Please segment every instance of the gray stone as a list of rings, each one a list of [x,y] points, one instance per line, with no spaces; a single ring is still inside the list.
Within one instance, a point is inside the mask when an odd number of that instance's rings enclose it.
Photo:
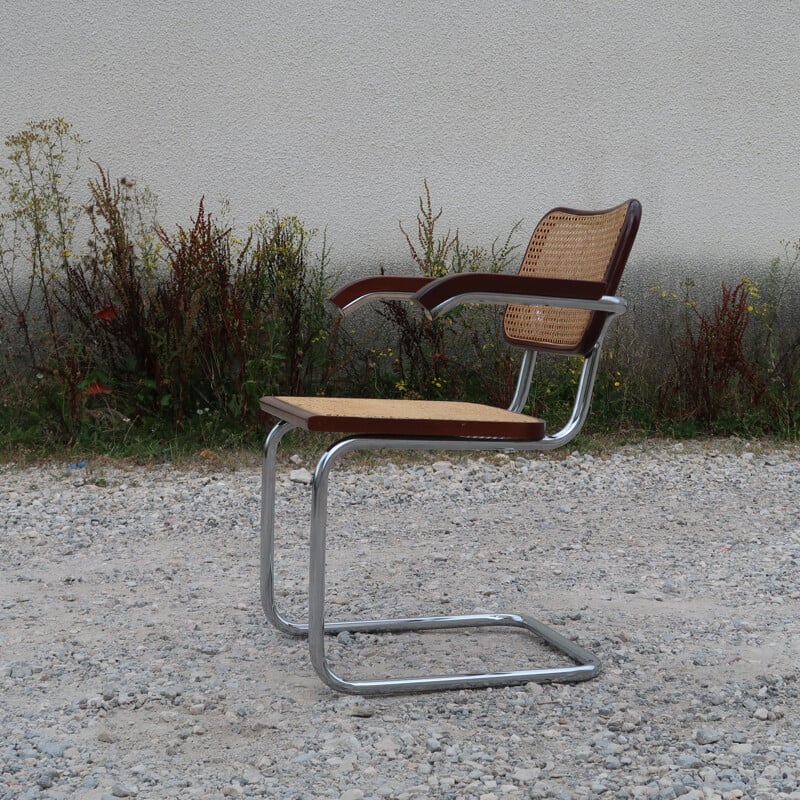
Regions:
[[[721,740],[723,736],[722,732],[716,729],[705,727],[697,731],[695,738],[698,744],[707,745],[715,743]]]
[[[309,485],[313,479],[311,472],[305,468],[301,468],[290,471],[289,478],[291,482]]]
[[[39,751],[48,755],[59,758],[62,757],[67,748],[70,746],[69,742],[65,742],[48,739],[41,739],[37,744]]]

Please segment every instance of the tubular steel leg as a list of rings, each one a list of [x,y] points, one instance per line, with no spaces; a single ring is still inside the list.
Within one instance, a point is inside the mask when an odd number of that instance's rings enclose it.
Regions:
[[[265,442],[262,481],[261,564],[261,595],[266,617],[279,629],[292,635],[308,635],[311,660],[315,670],[325,684],[336,690],[352,694],[371,695],[510,685],[531,682],[573,682],[591,679],[600,673],[600,663],[590,652],[528,615],[502,613],[359,620],[325,623],[325,574],[327,507],[329,472],[339,457],[355,449],[401,448],[406,449],[464,449],[469,450],[508,449],[508,442],[497,443],[497,448],[487,441],[405,439],[373,437],[351,437],[331,446],[319,459],[312,482],[309,582],[309,624],[289,622],[276,610],[274,594],[274,541],[275,457],[280,438],[293,426],[284,422],[274,428]],[[515,627],[527,630],[576,663],[572,666],[505,671],[365,680],[348,680],[337,675],[328,664],[325,649],[325,634],[334,634],[345,630],[353,632],[397,632],[480,627]],[[533,449],[530,442],[520,443],[520,449]]]
[[[260,592],[262,607],[267,618],[275,627],[285,633],[296,636],[307,636],[309,626],[307,622],[292,621],[283,616],[277,608],[275,593],[275,539],[274,535],[276,484],[277,475],[276,462],[278,448],[283,436],[294,427],[289,422],[281,421],[273,428],[266,439],[263,452],[261,495],[260,546]],[[330,622],[325,625],[326,632],[335,633],[343,631],[365,630],[357,620],[352,622]]]
[[[279,630],[297,636],[307,635],[307,625],[290,621],[284,618],[277,609],[275,599],[274,548],[275,501],[277,472],[276,465],[277,450],[282,438],[293,427],[289,422],[281,421],[271,431],[265,441],[262,466],[260,543],[260,590],[262,606],[267,619]]]

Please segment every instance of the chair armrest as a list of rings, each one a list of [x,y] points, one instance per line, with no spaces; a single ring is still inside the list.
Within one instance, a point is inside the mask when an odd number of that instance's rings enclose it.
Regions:
[[[374,299],[388,299],[395,300],[410,299],[422,288],[436,279],[419,276],[398,276],[382,275],[359,279],[347,284],[338,290],[329,298],[332,303],[337,306],[342,315],[349,313],[364,303]]]
[[[625,309],[625,301],[620,298],[606,296],[607,283],[596,281],[575,280],[497,273],[460,273],[438,279],[423,287],[414,294],[412,299],[424,309],[427,316],[431,318],[438,316],[458,305],[468,303],[508,304],[513,303],[578,308],[621,314]]]

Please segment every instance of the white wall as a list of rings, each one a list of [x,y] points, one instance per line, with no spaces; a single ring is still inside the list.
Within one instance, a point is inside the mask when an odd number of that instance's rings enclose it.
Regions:
[[[603,207],[634,195],[644,203],[643,223],[634,259],[645,285],[660,265],[693,274],[713,269],[735,276],[778,255],[781,240],[800,237],[799,149],[800,7],[797,2],[725,3],[703,0],[651,4],[633,0],[587,2],[440,0],[313,2],[294,0],[111,0],[88,2],[2,0],[0,23],[0,135],[15,133],[29,120],[63,115],[92,143],[87,152],[117,174],[136,178],[159,195],[163,223],[187,222],[203,193],[211,203],[227,196],[242,223],[271,208],[298,213],[310,225],[327,228],[337,267],[408,264],[397,220],[413,221],[422,178],[428,176],[436,201],[469,242],[488,243],[522,217],[528,230],[550,206]]]

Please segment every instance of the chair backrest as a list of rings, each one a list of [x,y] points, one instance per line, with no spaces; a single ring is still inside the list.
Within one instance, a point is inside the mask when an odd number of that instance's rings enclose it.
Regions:
[[[602,281],[607,284],[606,294],[611,295],[616,291],[639,225],[641,206],[637,200],[630,200],[614,208],[598,212],[587,212],[563,208],[554,209],[544,216],[535,229],[520,266],[519,274],[577,280]],[[578,355],[588,355],[600,335],[606,314],[584,310],[512,304],[506,307],[504,318],[504,336],[509,343],[539,350]]]

